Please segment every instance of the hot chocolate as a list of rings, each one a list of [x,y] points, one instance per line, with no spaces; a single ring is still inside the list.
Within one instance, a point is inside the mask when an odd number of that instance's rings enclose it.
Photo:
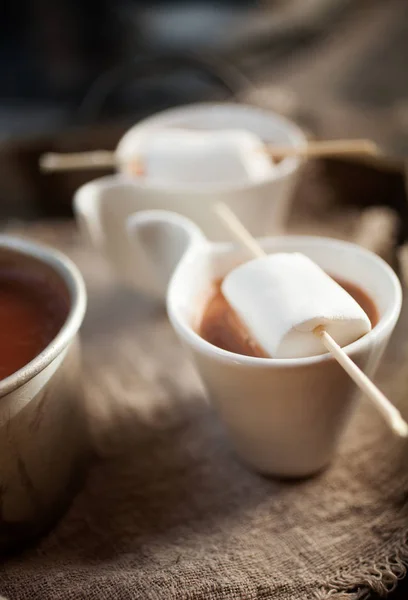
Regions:
[[[247,356],[268,358],[268,356],[260,346],[252,338],[249,332],[238,316],[230,306],[222,294],[221,287],[222,279],[214,282],[214,288],[210,298],[204,310],[198,329],[199,335],[211,344],[228,351]],[[377,308],[366,292],[351,282],[335,278],[338,283],[355,299],[368,316],[373,327],[377,324],[379,317]]]
[[[40,270],[27,264],[0,263],[0,379],[4,379],[30,362],[51,342],[61,328],[68,314],[69,306],[68,294],[62,287],[61,283],[53,280]]]

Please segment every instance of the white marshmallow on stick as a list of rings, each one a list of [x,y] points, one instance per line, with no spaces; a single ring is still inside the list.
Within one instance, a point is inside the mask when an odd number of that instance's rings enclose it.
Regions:
[[[261,347],[273,358],[297,358],[318,355],[327,351],[313,331],[321,325],[340,346],[345,346],[355,341],[371,330],[370,320],[357,302],[342,287],[306,256],[299,253],[278,253],[254,259],[237,267],[226,276],[222,285],[222,292],[229,303],[240,317]]]
[[[117,152],[103,150],[74,153],[46,153],[40,157],[40,167],[45,172],[64,171],[69,170],[107,168],[119,166],[125,166],[132,175],[140,176],[140,157],[136,155],[132,146],[136,133],[131,129],[124,137],[120,143]],[[363,155],[371,156],[380,154],[378,148],[371,140],[360,140],[341,140],[313,141],[304,146],[294,146],[290,145],[282,146],[274,144],[263,144],[262,149],[265,154],[273,159],[279,160],[291,156],[312,157],[321,156]],[[122,164],[125,159],[125,165]]]
[[[200,184],[222,184],[226,185],[263,180],[270,177],[274,169],[274,164],[263,151],[263,142],[254,134],[245,130],[191,130],[174,128],[152,129],[141,134],[131,132],[124,137],[117,150],[118,159],[122,165],[131,164],[136,157],[142,165],[145,177],[152,182],[167,184],[191,183]]]
[[[220,203],[213,208],[221,220],[235,237],[256,259],[247,263],[247,268],[243,270],[245,265],[239,266],[225,278],[222,288],[223,293],[253,333],[251,327],[256,329],[254,337],[267,350],[272,350],[271,354],[292,351],[294,342],[299,342],[301,346],[300,356],[305,356],[307,347],[316,355],[314,342],[308,341],[313,335],[332,355],[374,405],[394,433],[401,437],[408,438],[408,425],[396,408],[365,374],[358,367],[329,333],[328,329],[332,327],[339,342],[348,344],[367,333],[371,327],[367,316],[360,308],[361,312],[334,287],[321,275],[319,267],[302,255],[296,254],[294,258],[282,253],[276,259],[267,255],[226,204]],[[284,269],[285,265],[291,265],[290,274],[299,274],[302,267],[307,269],[306,276],[301,275],[301,280],[292,284],[285,281],[285,273],[279,273],[279,266]],[[337,327],[342,320],[348,329],[347,335],[339,332]],[[332,309],[324,304],[328,300],[334,301],[336,308]],[[248,288],[236,287],[237,282],[244,283]],[[314,295],[320,292],[324,292],[319,300]],[[312,310],[306,304],[312,301]],[[273,314],[273,310],[280,310],[279,314]],[[335,313],[340,306],[340,314]],[[279,286],[273,291],[274,284]],[[307,274],[311,277],[310,283]]]

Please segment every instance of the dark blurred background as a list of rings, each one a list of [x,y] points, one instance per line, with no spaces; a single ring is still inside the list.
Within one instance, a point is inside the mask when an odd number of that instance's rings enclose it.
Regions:
[[[408,57],[408,4],[405,0],[265,0],[256,2],[249,0],[16,0],[2,3],[0,25],[0,218],[17,218],[68,214],[73,190],[86,180],[98,176],[100,172],[76,173],[44,176],[38,173],[38,157],[44,150],[71,151],[102,148],[113,149],[126,127],[147,115],[170,106],[196,101],[234,99],[269,107],[294,119],[314,135],[322,137],[372,137],[392,153],[408,152],[408,78],[405,73]]]

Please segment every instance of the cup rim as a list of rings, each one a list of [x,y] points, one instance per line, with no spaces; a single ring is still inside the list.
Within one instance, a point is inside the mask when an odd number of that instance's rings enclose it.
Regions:
[[[28,257],[33,258],[47,265],[59,275],[67,286],[70,296],[70,306],[68,314],[62,326],[55,337],[51,341],[34,359],[15,372],[0,381],[0,397],[19,388],[46,368],[67,346],[77,333],[83,321],[87,303],[85,283],[78,269],[72,261],[61,252],[36,242],[27,241],[16,236],[0,235],[0,252],[4,249]]]
[[[161,124],[165,124],[174,117],[192,114],[207,109],[213,109],[229,111],[234,110],[250,113],[255,113],[266,119],[272,119],[281,124],[286,131],[291,145],[295,147],[304,147],[307,143],[307,139],[303,131],[295,122],[272,110],[248,104],[229,102],[202,102],[188,104],[181,107],[173,107],[157,113],[141,121],[129,129],[123,136],[117,146],[116,150],[120,155],[122,143],[130,132],[135,133],[140,133]],[[302,162],[302,157],[287,157],[276,164],[270,176],[254,182],[243,182],[237,185],[225,184],[208,184],[204,183],[198,184],[173,184],[147,183],[140,179],[133,179],[141,189],[164,192],[206,194],[218,192],[231,192],[244,191],[250,189],[256,189],[289,176],[299,168]]]
[[[367,350],[376,339],[382,338],[393,329],[400,313],[402,302],[402,290],[398,277],[390,266],[380,257],[374,253],[354,243],[325,237],[311,236],[287,235],[259,239],[261,246],[267,246],[273,239],[283,245],[278,249],[284,250],[285,246],[291,246],[298,243],[310,247],[322,246],[340,250],[353,250],[366,258],[379,267],[392,288],[394,299],[393,304],[389,306],[374,328],[361,338],[343,348],[346,353],[350,355]],[[274,367],[283,368],[304,367],[326,362],[333,359],[329,352],[316,356],[297,358],[267,358],[253,357],[237,354],[217,347],[205,340],[181,319],[179,317],[173,304],[172,297],[175,287],[181,284],[177,281],[182,275],[183,264],[180,264],[169,284],[166,301],[169,318],[177,333],[192,347],[208,357],[225,363],[252,367],[261,369]],[[209,242],[205,251],[215,255],[220,253],[224,254],[237,248],[228,242],[214,243]]]

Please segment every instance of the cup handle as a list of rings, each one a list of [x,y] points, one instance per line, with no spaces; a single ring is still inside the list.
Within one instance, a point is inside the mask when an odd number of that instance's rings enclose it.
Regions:
[[[101,224],[99,212],[99,204],[95,200],[93,191],[95,187],[94,182],[90,182],[78,190],[74,196],[73,205],[76,220],[78,224],[81,234],[89,245],[101,251],[104,245],[104,235]]]
[[[180,261],[198,247],[207,242],[206,238],[198,227],[190,220],[176,213],[158,210],[136,212],[127,219],[127,228],[128,234],[137,252],[142,252],[150,265],[156,278],[165,291],[173,274]]]

